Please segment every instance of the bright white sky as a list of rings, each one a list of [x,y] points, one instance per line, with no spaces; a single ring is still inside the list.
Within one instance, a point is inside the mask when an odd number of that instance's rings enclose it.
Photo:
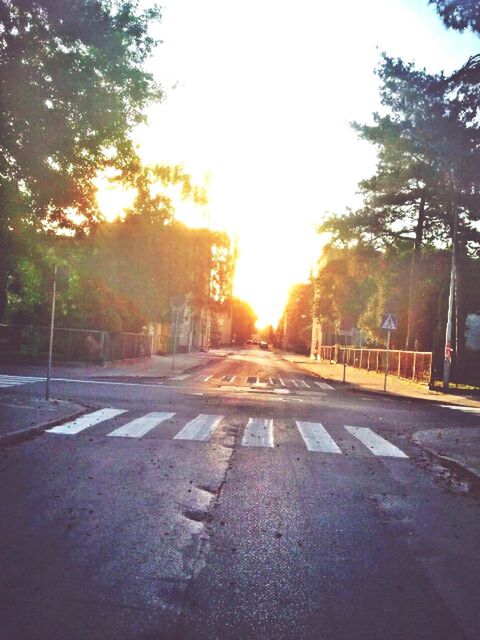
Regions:
[[[357,139],[348,122],[369,120],[373,111],[379,110],[377,77],[373,74],[382,50],[433,71],[455,69],[480,48],[477,37],[446,30],[427,0],[344,0],[338,3],[315,0],[163,0],[163,21],[154,32],[163,42],[149,66],[167,91],[165,101],[149,110],[149,125],[137,133],[143,159],[152,163],[183,163],[185,170],[201,181],[209,175],[209,204],[207,212],[180,210],[178,216],[194,226],[208,223],[238,236],[240,256],[235,281],[235,294],[251,303],[259,317],[259,325],[275,324],[281,313],[290,285],[306,279],[321,250],[322,240],[314,230],[326,212],[341,212],[356,204],[357,181],[374,173],[375,153],[371,147]],[[112,197],[110,206],[119,206]]]

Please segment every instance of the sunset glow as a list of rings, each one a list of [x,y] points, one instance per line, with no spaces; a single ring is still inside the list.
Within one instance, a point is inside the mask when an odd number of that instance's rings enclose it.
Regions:
[[[433,9],[412,0],[347,1],[336,9],[337,30],[325,21],[321,4],[302,0],[294,5],[266,0],[261,3],[248,0],[240,5],[220,1],[166,0],[163,20],[156,34],[163,42],[149,67],[167,91],[164,102],[149,109],[149,125],[140,127],[136,134],[143,160],[149,163],[181,163],[197,182],[203,183],[208,175],[209,206],[202,210],[183,203],[176,216],[192,226],[209,226],[227,231],[238,240],[239,254],[234,293],[251,303],[259,316],[259,325],[276,324],[291,284],[306,280],[321,250],[322,242],[314,230],[326,212],[343,212],[347,206],[355,207],[358,181],[374,172],[375,149],[359,141],[349,126],[350,121],[369,121],[373,111],[379,109],[378,81],[373,72],[383,50],[434,70],[453,69],[462,64],[466,56],[476,51],[475,37],[444,30]],[[98,196],[108,218],[121,208],[122,197],[110,188]],[[412,37],[404,39],[405,29]]]

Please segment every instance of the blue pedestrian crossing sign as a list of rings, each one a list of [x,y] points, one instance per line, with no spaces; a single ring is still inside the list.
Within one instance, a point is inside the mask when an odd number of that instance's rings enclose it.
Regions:
[[[381,328],[385,330],[392,331],[397,330],[397,319],[396,315],[392,314],[383,314],[382,317],[381,324]]]

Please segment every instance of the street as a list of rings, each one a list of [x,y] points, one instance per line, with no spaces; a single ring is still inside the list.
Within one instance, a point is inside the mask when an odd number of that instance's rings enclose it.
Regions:
[[[430,402],[356,392],[300,369],[277,354],[252,348],[236,351],[193,371],[163,379],[105,378],[100,373],[94,378],[53,376],[52,396],[88,406],[83,416],[57,424],[39,436],[0,449],[1,532],[1,637],[7,640],[142,640],[165,639],[386,640],[476,640],[480,635],[480,514],[478,493],[430,457],[413,439],[413,433],[438,426],[479,425],[480,411],[460,412]],[[2,370],[0,396],[28,403],[42,395],[44,383],[37,369],[23,368],[23,375]]]

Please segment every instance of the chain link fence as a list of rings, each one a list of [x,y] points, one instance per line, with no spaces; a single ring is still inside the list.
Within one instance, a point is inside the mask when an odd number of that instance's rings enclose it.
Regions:
[[[350,366],[380,373],[385,373],[386,367],[386,349],[372,349],[348,347],[334,345],[332,346],[323,346],[319,348],[318,356],[320,360],[327,360],[340,364],[345,363]],[[389,350],[388,374],[404,379],[427,384],[431,382],[432,368],[432,352]]]
[[[103,364],[107,362],[131,358],[148,357],[152,356],[152,336],[148,334],[122,333],[74,329],[55,328],[53,343],[53,360],[59,362]],[[44,361],[48,359],[49,327],[34,326],[0,325],[0,361],[26,361]]]

